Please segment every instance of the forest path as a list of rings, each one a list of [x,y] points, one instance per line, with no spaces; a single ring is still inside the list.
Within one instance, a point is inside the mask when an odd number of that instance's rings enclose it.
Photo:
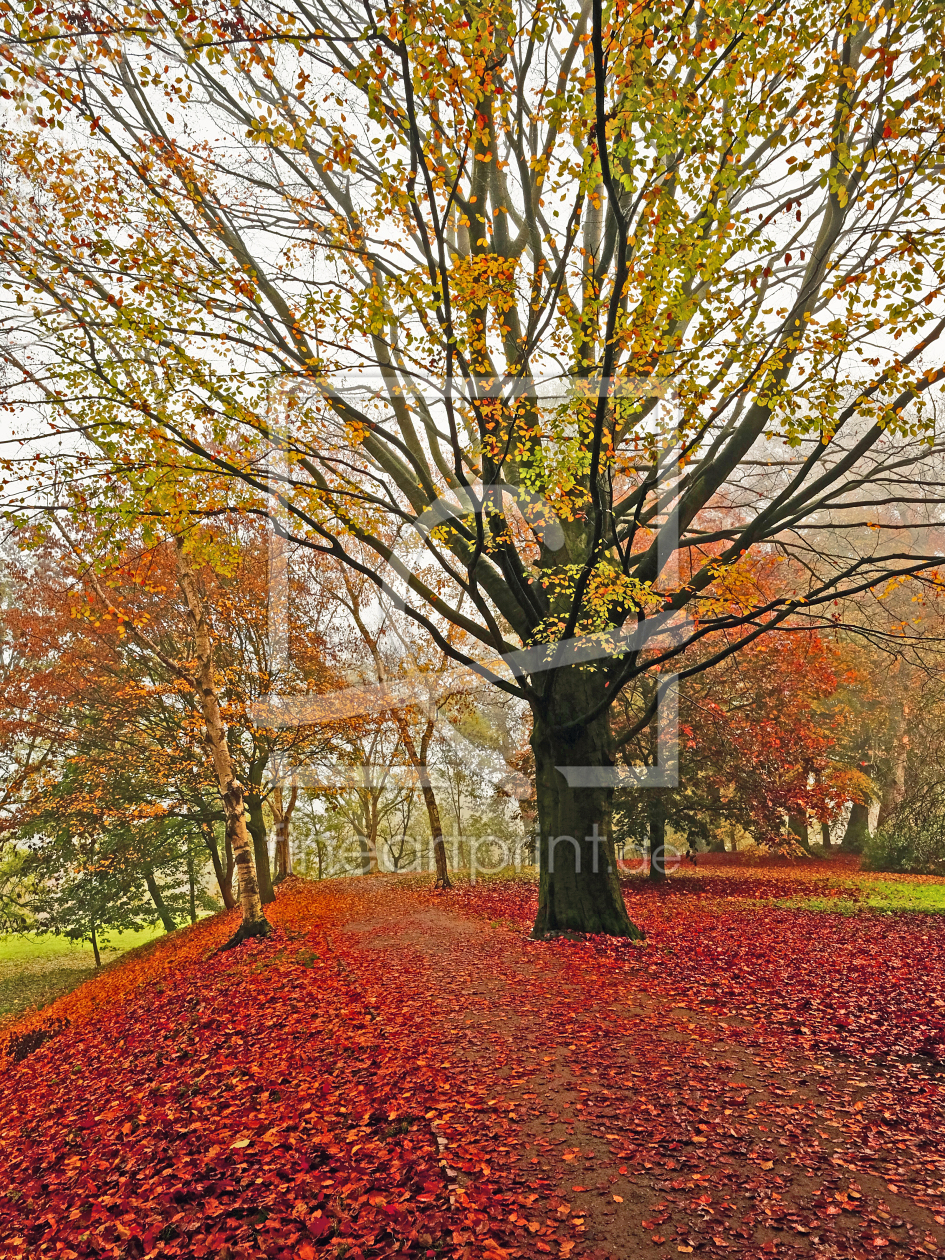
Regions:
[[[650,933],[645,949],[609,940],[533,942],[527,937],[536,889],[525,882],[460,887],[446,895],[399,877],[284,883],[270,912],[275,935],[220,955],[234,917],[208,919],[123,962],[15,1028],[23,1059],[0,1068],[0,1258],[59,1257],[378,1260],[395,1256],[483,1260],[548,1256],[670,1260],[682,1254],[768,1258],[943,1255],[943,1085],[932,1058],[870,1062],[859,1045],[925,1044],[933,1013],[945,1005],[945,925],[927,920],[891,924],[772,908],[758,898],[764,882],[754,875],[718,888],[682,882],[648,899],[631,889],[632,911]]]

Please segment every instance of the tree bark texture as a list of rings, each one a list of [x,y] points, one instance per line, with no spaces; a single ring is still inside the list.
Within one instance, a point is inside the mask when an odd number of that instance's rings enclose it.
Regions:
[[[657,883],[666,879],[665,861],[666,857],[665,841],[666,825],[666,806],[664,789],[651,787],[648,791],[647,809],[648,813],[649,859],[649,879]]]
[[[436,724],[433,718],[428,719],[418,750],[410,732],[408,724],[402,710],[394,714],[397,720],[402,742],[412,767],[418,776],[430,826],[436,871],[435,887],[446,890],[452,888],[447,862],[446,849],[438,806],[428,769],[428,758],[429,744]]]
[[[184,594],[193,626],[195,659],[199,701],[226,819],[226,828],[231,841],[238,879],[242,918],[241,928],[227,945],[235,945],[247,937],[269,935],[271,929],[263,911],[249,834],[246,824],[243,788],[235,777],[214,676],[211,635],[194,573],[178,538],[176,548],[179,583]]]
[[[261,901],[263,905],[270,904],[276,899],[272,883],[268,841],[268,833],[263,810],[263,802],[261,790],[262,778],[268,758],[265,754],[251,762],[249,777],[249,790],[246,794],[246,802],[248,817],[248,826],[252,839],[255,865]]]
[[[275,783],[270,796],[270,807],[273,817],[275,843],[274,847],[275,869],[274,885],[293,874],[291,854],[289,839],[291,820],[298,797],[298,783],[293,775],[288,802],[286,802],[281,781]]]
[[[869,804],[853,802],[850,814],[840,847],[843,852],[857,854],[862,853],[864,846],[870,837],[869,826]]]
[[[607,934],[640,939],[644,935],[627,914],[618,877],[612,831],[613,785],[571,787],[558,766],[571,766],[608,771],[614,767],[615,753],[608,710],[580,728],[560,734],[554,729],[591,708],[601,698],[603,680],[597,672],[573,667],[558,671],[552,700],[536,707],[531,742],[535,757],[539,834],[539,907],[533,934],[536,938],[557,930]]]

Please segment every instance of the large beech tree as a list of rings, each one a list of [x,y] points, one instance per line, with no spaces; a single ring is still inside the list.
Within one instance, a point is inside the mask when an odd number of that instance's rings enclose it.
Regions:
[[[158,465],[192,477],[194,510],[228,507],[275,516],[283,533],[364,572],[446,651],[531,707],[541,841],[539,931],[575,929],[635,936],[614,871],[610,821],[617,750],[609,710],[624,688],[650,687],[647,723],[663,689],[646,681],[697,638],[725,629],[729,654],[799,607],[827,615],[835,598],[936,565],[896,533],[868,532],[877,503],[929,498],[914,469],[931,429],[926,404],[942,373],[942,7],[931,0],[612,3],[349,4],[344,0],[135,5],[13,5],[5,2],[4,87],[22,110],[4,134],[3,254],[10,405],[41,406],[56,429],[84,435],[84,455],[135,481],[141,511],[163,511]],[[798,589],[732,610],[713,590],[753,546],[772,541],[804,560]],[[815,522],[833,551],[811,556],[805,532]],[[444,629],[452,624],[475,649],[458,649]]]

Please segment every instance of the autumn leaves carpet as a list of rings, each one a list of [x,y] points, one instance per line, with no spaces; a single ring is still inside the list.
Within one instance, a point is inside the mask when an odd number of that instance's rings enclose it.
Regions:
[[[770,901],[826,878],[814,873],[706,871],[673,878],[666,890],[629,892],[631,913],[649,932],[645,949],[618,942],[531,942],[526,938],[536,890],[529,884],[487,884],[441,896],[390,878],[283,885],[272,914],[276,936],[221,956],[214,951],[233,929],[228,917],[207,920],[131,958],[12,1029],[0,1083],[0,1257],[279,1257],[476,1257],[879,1256],[942,1255],[944,1242],[945,921],[933,916],[843,915],[773,907]]]

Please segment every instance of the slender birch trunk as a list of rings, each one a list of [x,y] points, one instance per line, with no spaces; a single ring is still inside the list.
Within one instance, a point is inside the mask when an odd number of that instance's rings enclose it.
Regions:
[[[251,842],[246,822],[242,787],[234,775],[213,669],[212,639],[194,574],[179,538],[174,541],[179,583],[184,595],[193,626],[197,692],[226,819],[226,829],[231,839],[238,879],[243,921],[238,931],[224,948],[233,947],[249,937],[270,935],[271,927],[264,914],[258,886]]]

